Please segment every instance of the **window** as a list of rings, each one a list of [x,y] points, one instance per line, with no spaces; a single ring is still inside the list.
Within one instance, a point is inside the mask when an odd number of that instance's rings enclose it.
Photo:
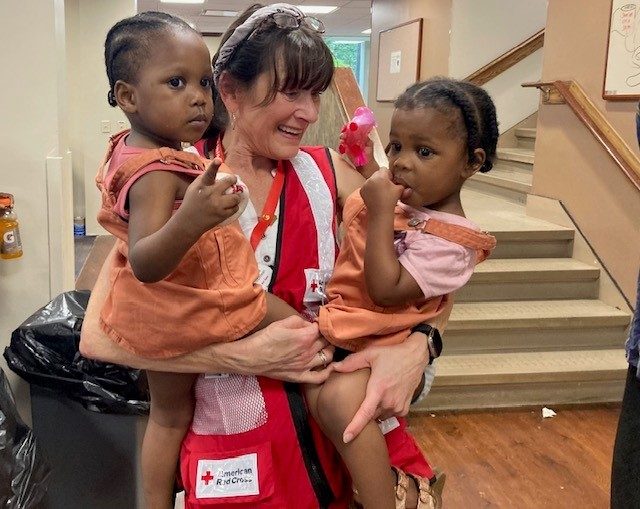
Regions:
[[[351,67],[366,103],[368,95],[369,58],[370,48],[370,41],[369,37],[328,37],[325,40],[334,57],[335,66]]]

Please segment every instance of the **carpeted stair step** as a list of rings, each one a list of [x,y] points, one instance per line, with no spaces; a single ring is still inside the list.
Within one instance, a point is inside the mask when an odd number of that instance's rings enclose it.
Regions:
[[[570,258],[542,258],[498,259],[490,258],[477,266],[473,275],[465,287],[456,294],[456,302],[473,301],[554,299],[593,299],[598,298],[600,269]]]
[[[469,354],[493,352],[541,351],[598,348],[611,348],[623,345],[630,316],[626,313],[595,299],[573,300],[544,300],[476,302],[455,302],[444,337],[444,349],[447,354]]]
[[[411,410],[415,411],[491,408],[538,405],[550,405],[584,403],[619,401],[623,391],[627,367],[623,347],[613,349],[481,354],[469,355],[445,355],[437,361],[437,374],[430,394]]]
[[[534,128],[516,128],[515,133],[518,145],[518,148],[524,148],[533,149],[535,145],[537,130]]]

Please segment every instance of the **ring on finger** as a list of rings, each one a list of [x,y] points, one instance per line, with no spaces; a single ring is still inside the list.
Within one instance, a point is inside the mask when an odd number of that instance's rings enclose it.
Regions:
[[[325,368],[327,367],[328,361],[327,357],[324,351],[324,349],[322,349],[317,352],[319,356],[323,366]]]

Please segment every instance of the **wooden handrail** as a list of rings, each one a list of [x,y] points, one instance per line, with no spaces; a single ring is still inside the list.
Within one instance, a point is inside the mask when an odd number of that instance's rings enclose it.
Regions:
[[[338,150],[340,129],[353,115],[357,107],[366,105],[354,75],[351,69],[346,67],[336,67],[332,82],[326,93],[322,95],[321,104],[322,113],[318,121],[308,127],[302,141],[302,145],[323,145]],[[378,130],[374,127],[369,136],[373,143],[373,156],[378,166],[388,168],[388,160]],[[375,169],[369,166],[364,169],[363,173],[366,177],[371,176],[365,172]]]
[[[336,67],[333,82],[347,118],[351,118],[357,107],[366,105],[352,70],[346,67]],[[389,164],[380,136],[376,127],[374,127],[369,137],[370,137],[373,143],[373,156],[378,166],[388,168]],[[364,175],[367,177],[371,175]]]
[[[638,190],[640,190],[640,158],[633,152],[600,111],[593,103],[579,84],[574,81],[557,81],[523,83],[522,87],[536,87],[548,94],[552,90],[557,91],[577,116],[605,149]]]
[[[508,51],[472,74],[468,76],[465,80],[481,86],[519,62],[537,50],[543,47],[545,30],[543,29],[538,32],[517,46]]]

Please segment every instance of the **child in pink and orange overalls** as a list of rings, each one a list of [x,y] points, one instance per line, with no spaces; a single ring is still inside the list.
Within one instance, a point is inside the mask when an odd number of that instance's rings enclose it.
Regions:
[[[403,341],[418,324],[436,319],[447,308],[451,295],[469,280],[476,264],[484,260],[495,246],[495,238],[481,230],[465,217],[459,193],[465,180],[478,171],[485,172],[491,170],[498,134],[495,106],[486,91],[471,84],[448,79],[433,79],[410,87],[396,100],[387,149],[391,170],[381,169],[346,201],[342,217],[346,232],[331,280],[327,287],[328,304],[320,308],[318,319],[321,333],[333,344],[349,351],[358,351],[369,345],[389,345]],[[356,438],[345,429],[364,399],[369,369],[352,373],[333,373],[323,385],[307,387],[307,395],[311,411],[340,453],[352,476],[359,501],[364,507],[404,507],[408,480],[402,470],[390,468],[389,453],[403,449],[395,444],[385,444],[381,428],[372,420]],[[421,477],[430,471],[427,463],[416,460],[404,467],[415,482],[421,500],[418,507],[440,507],[440,493]],[[396,485],[395,499],[389,485]]]

